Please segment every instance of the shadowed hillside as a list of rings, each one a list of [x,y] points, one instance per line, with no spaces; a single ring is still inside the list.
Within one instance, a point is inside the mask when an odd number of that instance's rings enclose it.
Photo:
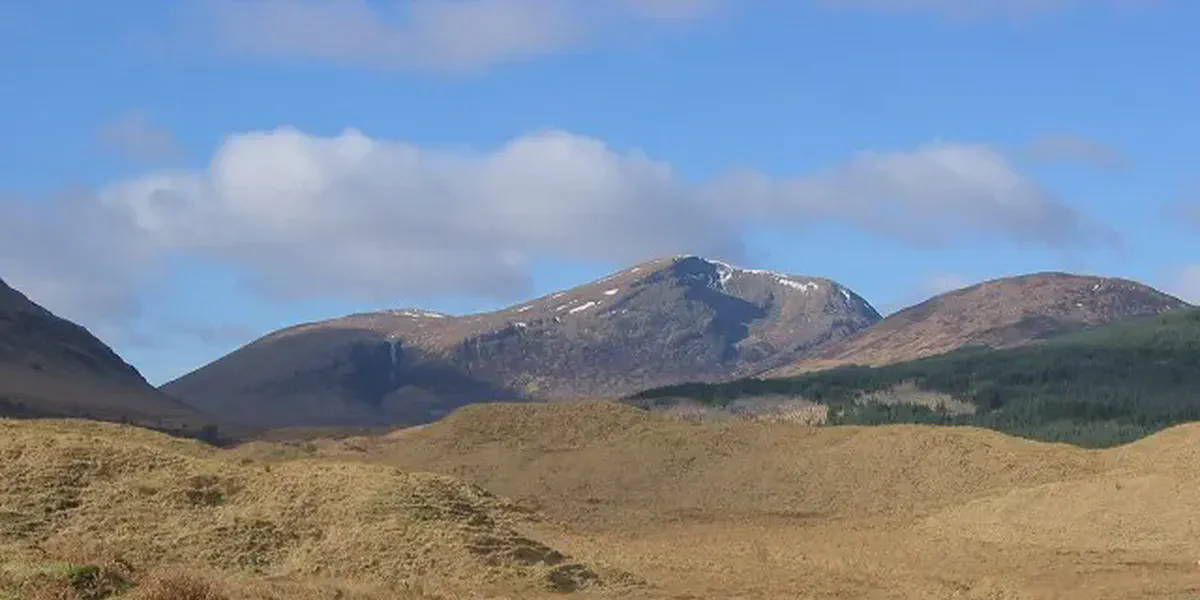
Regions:
[[[137,371],[81,326],[55,316],[0,280],[0,417],[75,417],[128,422],[172,432],[214,438],[217,433],[213,419],[150,386]]]

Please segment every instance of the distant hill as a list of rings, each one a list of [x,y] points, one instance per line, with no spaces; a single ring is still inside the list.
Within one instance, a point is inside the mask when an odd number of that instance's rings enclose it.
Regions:
[[[781,377],[851,364],[877,366],[941,354],[963,346],[982,345],[997,348],[1013,347],[1134,316],[1156,314],[1189,306],[1183,301],[1136,282],[1122,279],[1083,276],[1060,273],[1038,273],[1023,276],[998,279],[943,294],[891,315],[859,334],[792,363],[762,373],[763,377]]]
[[[997,350],[976,346],[929,358],[879,367],[842,367],[791,378],[742,380],[723,384],[688,384],[649,390],[633,396],[632,402],[652,406],[672,405],[688,399],[712,406],[727,406],[736,401],[749,402],[759,399],[799,398],[829,407],[829,424],[922,423],[976,425],[1038,439],[1071,442],[1089,446],[1106,446],[1133,440],[1173,424],[1200,420],[1200,309],[1184,309],[1149,317],[1140,317],[1015,348]]]
[[[413,309],[361,314],[297,326],[272,333],[217,361],[166,385],[163,390],[206,412],[246,424],[269,427],[419,423],[436,419],[459,406],[477,401],[620,396],[653,386],[688,381],[718,381],[751,375],[838,341],[878,321],[880,316],[867,302],[844,286],[825,279],[738,268],[690,255],[646,262],[582,286],[490,313],[457,317]]]
[[[0,417],[75,417],[128,422],[166,431],[211,437],[213,420],[194,409],[157,390],[146,382],[138,372],[82,327],[54,315],[0,280]]]

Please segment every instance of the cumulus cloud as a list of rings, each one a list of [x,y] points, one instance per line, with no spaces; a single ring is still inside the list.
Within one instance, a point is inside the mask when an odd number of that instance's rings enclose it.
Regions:
[[[985,145],[938,141],[904,152],[883,153],[865,152],[839,166],[805,177],[773,182],[757,175],[743,176],[724,191],[725,196],[746,198],[764,219],[778,220],[782,217],[801,223],[816,218],[845,219],[877,232],[918,244],[937,244],[980,234],[995,234],[1021,242],[1037,243],[1060,248],[1075,245],[1116,244],[1116,233],[1092,223],[1084,216],[1055,197],[1050,191],[1019,172],[1000,151]]]
[[[104,205],[133,212],[145,234],[164,247],[238,262],[249,269],[259,290],[276,297],[308,296],[330,287],[361,298],[379,299],[402,293],[460,293],[507,298],[528,289],[527,265],[533,256],[556,256],[570,259],[630,261],[700,245],[702,251],[728,255],[741,253],[737,230],[710,210],[697,210],[694,191],[676,177],[669,166],[636,153],[618,154],[599,141],[556,131],[539,132],[515,140],[488,154],[436,152],[403,143],[370,139],[354,129],[326,139],[286,129],[230,137],[203,173],[168,173],[121,183],[106,190],[99,199]]]
[[[116,119],[101,126],[98,132],[99,141],[107,148],[134,160],[145,161],[154,161],[178,156],[182,151],[181,146],[170,131],[153,123],[143,113],[136,111],[130,111]]]
[[[73,195],[50,205],[0,204],[0,273],[14,273],[10,281],[69,314],[118,317],[136,310],[133,294],[168,257],[180,255],[217,261],[239,270],[261,295],[281,300],[322,297],[383,302],[447,294],[512,299],[530,291],[529,265],[540,257],[619,264],[684,252],[743,260],[742,234],[749,225],[765,221],[802,228],[833,220],[854,224],[887,236],[921,244],[952,243],[987,236],[1052,247],[1092,247],[1110,235],[1018,171],[998,151],[982,145],[937,142],[905,152],[865,153],[824,171],[781,180],[746,171],[707,182],[689,182],[668,165],[637,151],[619,151],[598,140],[555,130],[535,132],[484,152],[441,151],[398,141],[374,139],[352,129],[328,138],[286,128],[229,136],[201,171],[164,171],[114,184],[91,196]]]
[[[35,301],[63,317],[86,324],[107,340],[125,335],[122,324],[141,313],[136,291],[154,279],[161,267],[161,248],[145,235],[128,210],[100,204],[94,194],[84,190],[72,190],[40,202],[0,199],[0,276]]]
[[[574,47],[621,19],[679,20],[696,18],[711,11],[720,0],[620,0],[612,3],[589,0],[388,0],[377,2],[361,0],[212,0],[197,4],[200,21],[224,48],[236,53],[278,59],[303,59],[386,68],[422,68],[471,69],[541,55]]]
[[[1047,162],[1080,162],[1092,165],[1102,169],[1113,171],[1124,170],[1130,166],[1130,159],[1117,149],[1094,140],[1079,136],[1062,134],[1064,135],[1049,135],[1038,138],[1028,145],[1024,150],[1025,155],[1032,160]]]

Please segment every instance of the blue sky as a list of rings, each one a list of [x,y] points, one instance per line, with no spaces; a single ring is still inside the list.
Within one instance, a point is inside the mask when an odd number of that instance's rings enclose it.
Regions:
[[[1030,271],[1063,270],[1135,278],[1198,303],[1200,295],[1199,75],[1195,68],[1200,3],[1187,1],[1021,0],[615,0],[603,4],[578,0],[190,0],[186,2],[26,0],[0,6],[0,259],[0,276],[49,308],[96,331],[156,384],[178,376],[274,328],[361,310],[415,305],[455,313],[489,309],[580,282],[660,254],[697,253],[755,267],[830,277],[852,287],[886,313],[957,285]]]

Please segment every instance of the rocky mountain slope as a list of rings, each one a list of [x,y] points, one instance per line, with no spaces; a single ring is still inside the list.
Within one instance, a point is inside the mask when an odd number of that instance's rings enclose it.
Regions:
[[[104,420],[127,421],[154,428],[187,433],[199,433],[212,421],[193,409],[153,388],[140,374],[84,328],[54,315],[0,280],[0,416],[17,417],[84,417]]]
[[[689,256],[653,260],[579,287],[491,313],[457,317],[416,310],[401,310],[357,315],[280,330],[165,386],[163,390],[208,413],[260,427],[427,422],[458,406],[476,401],[531,398],[569,398],[622,395],[650,387],[685,381],[711,381],[753,374],[838,341],[876,322],[881,317],[867,302],[846,288],[829,280],[736,268],[717,262]]]
[[[794,362],[765,372],[762,377],[784,377],[849,364],[876,366],[936,355],[968,345],[984,345],[996,348],[1012,347],[1130,317],[1155,314],[1188,306],[1185,302],[1139,283],[1128,280],[1047,272],[994,280],[943,294],[894,314],[854,336]]]

